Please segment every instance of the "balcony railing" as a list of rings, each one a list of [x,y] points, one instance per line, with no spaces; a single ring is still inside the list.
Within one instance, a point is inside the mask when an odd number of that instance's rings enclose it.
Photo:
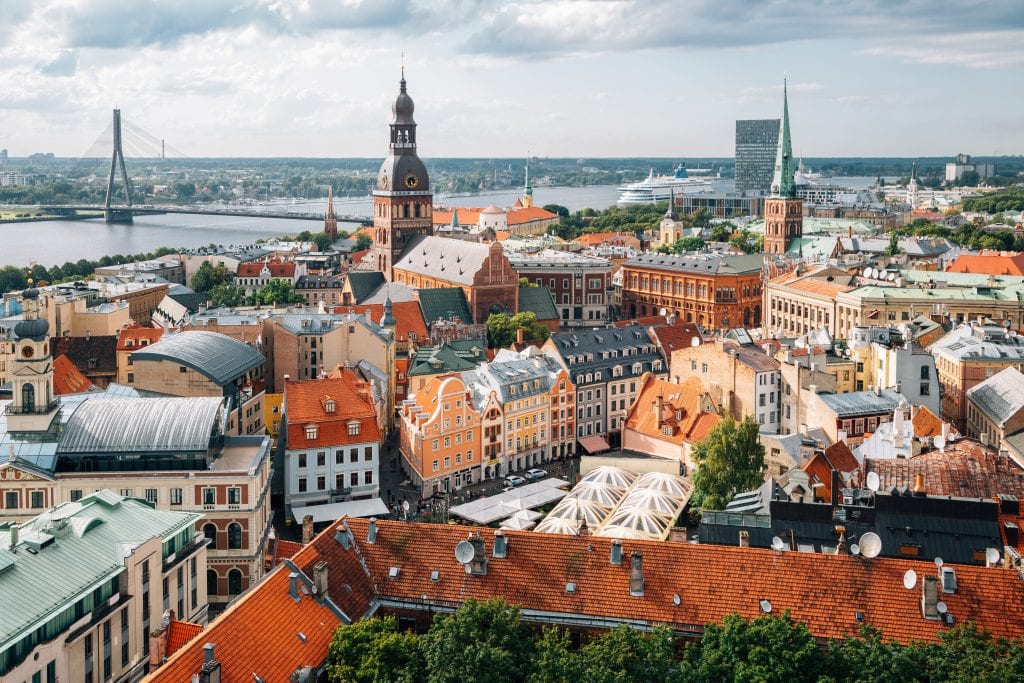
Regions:
[[[43,414],[48,413],[57,408],[59,404],[58,400],[53,400],[44,408],[40,410],[33,406],[27,406],[19,408],[14,406],[13,404],[9,404],[5,409],[5,414],[12,415],[18,414],[22,415],[37,414]]]

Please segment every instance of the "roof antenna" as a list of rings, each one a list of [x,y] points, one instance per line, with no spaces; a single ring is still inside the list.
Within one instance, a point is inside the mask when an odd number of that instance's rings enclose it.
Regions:
[[[401,77],[403,81],[404,79],[404,51],[402,51],[401,54]]]

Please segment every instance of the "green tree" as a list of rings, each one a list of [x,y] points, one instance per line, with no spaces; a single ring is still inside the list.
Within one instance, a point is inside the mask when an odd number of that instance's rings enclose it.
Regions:
[[[898,236],[894,233],[890,235],[890,242],[886,250],[886,255],[893,256],[899,253]]]
[[[207,292],[210,302],[215,306],[223,306],[234,307],[243,305],[246,297],[244,288],[231,284],[221,284],[215,286]]]
[[[529,683],[576,683],[580,678],[578,656],[571,648],[571,639],[568,631],[554,626],[543,628],[541,635],[535,642],[534,668],[529,677]]]
[[[328,653],[328,677],[330,681],[340,683],[418,683],[426,680],[426,668],[418,637],[412,633],[399,631],[394,617],[375,617],[339,627],[335,632]]]
[[[693,475],[694,489],[690,503],[703,509],[722,510],[730,499],[737,493],[757,487],[762,483],[765,469],[764,449],[758,439],[758,425],[749,414],[739,425],[730,417],[725,417],[714,427],[705,439],[696,446],[693,453],[697,468]]]
[[[256,303],[262,305],[297,303],[305,301],[304,297],[298,295],[293,292],[291,284],[285,280],[277,279],[272,279],[255,292],[254,296]]]
[[[546,211],[556,214],[564,218],[569,216],[570,214],[569,210],[565,207],[561,205],[555,204],[548,204],[541,207]]]
[[[531,658],[534,649],[529,627],[522,623],[520,609],[496,598],[481,602],[470,598],[451,616],[437,616],[428,633],[422,637],[421,645],[428,667],[430,683],[462,683],[468,681],[479,683],[512,683],[525,680],[531,667]]]
[[[710,241],[721,242],[725,242],[729,240],[733,232],[733,227],[731,223],[723,223],[715,225],[711,228],[710,237]]]
[[[518,329],[523,329],[524,340],[532,340],[545,341],[550,335],[550,330],[537,321],[536,313],[529,311],[523,311],[511,317],[504,313],[492,313],[487,319],[488,340],[491,348],[506,348],[516,341]]]
[[[519,288],[535,288],[540,286],[535,283],[531,283],[526,277],[519,277]]]
[[[312,240],[316,245],[318,251],[325,252],[329,250],[332,244],[332,241],[328,235],[324,232],[318,232],[312,235]]]
[[[1012,653],[1013,647],[1004,640],[994,638],[991,634],[972,623],[965,623],[940,634],[941,642],[924,646],[930,680],[957,681],[1020,681],[1021,671],[1007,666],[1009,655],[1016,654],[1013,660],[1022,661],[1019,642],[1016,646],[1018,652]]]
[[[370,249],[373,244],[372,240],[365,232],[361,232],[356,235],[355,251],[362,251]]]
[[[194,183],[186,181],[180,181],[175,183],[174,183],[172,187],[175,194],[179,199],[186,200],[190,199],[196,194],[196,187]]]
[[[824,667],[835,680],[843,680],[852,683],[902,683],[916,680],[925,671],[926,661],[921,647],[915,645],[906,647],[882,640],[881,633],[878,629],[864,625],[856,636],[842,641],[831,641],[826,649]]]
[[[656,681],[668,683],[681,680],[683,674],[674,660],[675,639],[668,627],[657,627],[649,636],[623,625],[603,634],[583,647],[580,652],[580,679],[589,683],[624,683],[630,681]]]
[[[794,621],[787,612],[781,617],[763,616],[749,622],[735,614],[726,616],[721,625],[713,624],[706,625],[702,642],[689,651],[698,679],[704,681],[721,681],[779,683],[817,682],[823,659],[818,646],[805,624]]]
[[[209,261],[203,261],[193,276],[191,284],[194,291],[202,293],[211,291],[215,287],[226,284],[232,284],[235,275],[221,263],[214,267]]]

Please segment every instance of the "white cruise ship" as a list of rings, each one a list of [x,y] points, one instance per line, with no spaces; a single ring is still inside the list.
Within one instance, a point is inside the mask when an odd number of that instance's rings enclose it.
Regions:
[[[620,205],[638,205],[651,204],[669,199],[673,191],[680,193],[700,189],[707,189],[711,187],[710,181],[704,177],[698,178],[690,177],[684,165],[679,163],[672,176],[653,176],[653,168],[645,180],[619,187],[619,198],[617,202]]]

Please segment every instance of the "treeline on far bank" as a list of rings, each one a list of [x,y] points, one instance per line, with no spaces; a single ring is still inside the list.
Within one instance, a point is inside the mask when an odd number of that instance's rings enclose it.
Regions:
[[[1019,681],[1024,670],[1024,642],[999,639],[969,623],[942,632],[940,642],[903,645],[883,640],[878,631],[864,625],[858,634],[843,641],[817,642],[805,625],[788,615],[765,615],[749,621],[733,613],[720,624],[707,624],[700,642],[685,642],[664,626],[645,634],[624,625],[583,641],[558,627],[545,627],[539,632],[522,621],[521,609],[496,598],[481,603],[470,598],[452,616],[436,616],[429,630],[422,635],[401,631],[393,617],[366,619],[336,630],[328,655],[328,677],[331,682],[458,683],[469,680],[478,683],[614,683],[639,682],[680,683],[719,681],[779,683],[956,681],[961,682]]]
[[[84,258],[74,262],[68,261],[62,265],[44,266],[37,263],[28,267],[6,266],[0,269],[0,293],[23,289],[27,286],[29,277],[37,284],[41,282],[56,283],[78,280],[91,276],[96,268],[158,258],[164,255],[178,253],[180,249],[165,247],[161,247],[151,252],[135,254],[121,254],[106,256],[93,260]]]

